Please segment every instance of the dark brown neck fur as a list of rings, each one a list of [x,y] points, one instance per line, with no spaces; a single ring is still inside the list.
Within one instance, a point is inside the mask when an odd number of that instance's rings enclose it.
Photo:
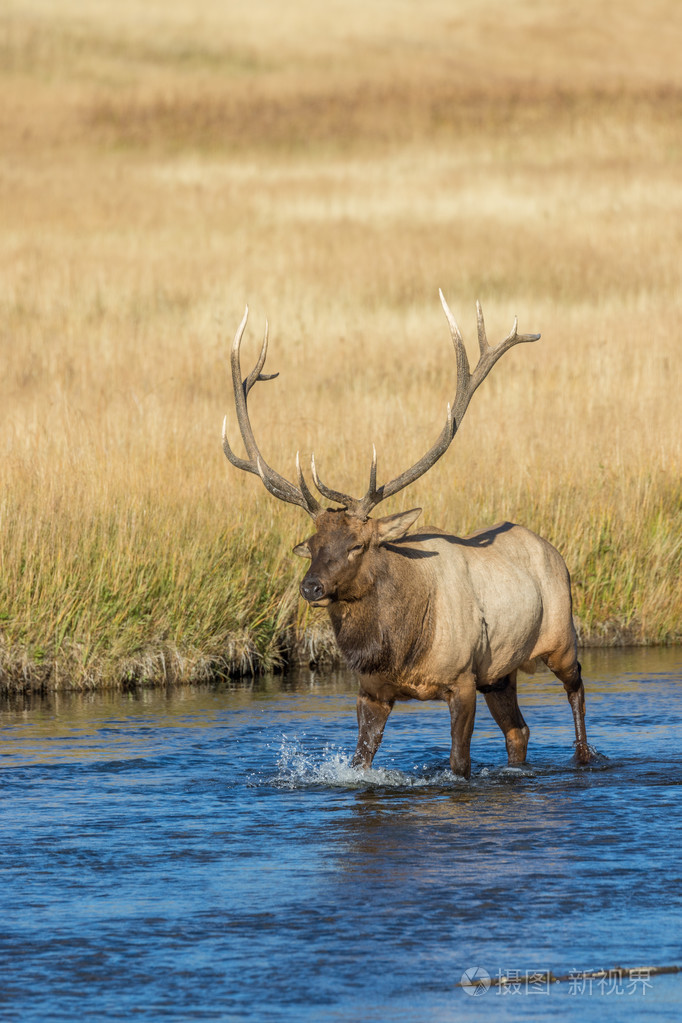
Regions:
[[[328,608],[338,645],[349,667],[363,674],[395,674],[416,665],[429,648],[432,626],[428,591],[414,565],[389,548],[377,548],[372,566],[373,583],[359,599],[337,601]]]

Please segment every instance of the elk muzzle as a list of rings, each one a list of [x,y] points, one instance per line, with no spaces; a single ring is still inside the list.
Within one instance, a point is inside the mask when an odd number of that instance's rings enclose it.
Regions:
[[[309,603],[313,606],[326,606],[332,602],[332,598],[326,591],[325,586],[320,578],[310,570],[303,579],[299,587],[301,596]]]

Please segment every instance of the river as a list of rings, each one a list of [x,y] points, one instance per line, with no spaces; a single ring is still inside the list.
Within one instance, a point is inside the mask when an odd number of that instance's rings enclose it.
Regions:
[[[445,704],[397,704],[372,770],[361,773],[348,767],[355,740],[355,682],[349,674],[305,672],[243,684],[118,692],[6,697],[0,704],[1,1021],[202,1020],[255,1021],[590,1020],[679,1020],[682,1016],[682,975],[578,980],[577,970],[682,964],[682,650],[583,651],[588,737],[597,754],[591,767],[579,768],[572,760],[573,720],[562,686],[548,673],[520,679],[518,698],[531,731],[528,765],[507,770],[502,736],[479,696],[470,783],[452,776],[448,768],[449,718]],[[572,978],[559,984],[528,981],[526,972],[549,970]],[[465,970],[492,981],[489,989],[458,987]]]

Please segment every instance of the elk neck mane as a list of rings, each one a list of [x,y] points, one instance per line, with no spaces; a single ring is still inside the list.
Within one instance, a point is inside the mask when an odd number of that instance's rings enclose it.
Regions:
[[[351,669],[366,674],[395,673],[415,666],[428,650],[433,628],[433,611],[428,589],[412,561],[392,545],[375,548],[371,568],[372,585],[358,599],[337,601],[329,607],[328,611],[338,644],[346,662]]]

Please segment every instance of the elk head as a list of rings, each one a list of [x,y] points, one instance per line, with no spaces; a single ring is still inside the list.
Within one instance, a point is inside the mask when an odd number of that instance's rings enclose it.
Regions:
[[[258,475],[269,492],[276,498],[303,508],[314,521],[316,533],[294,548],[294,553],[311,558],[311,565],[300,586],[301,595],[313,606],[328,606],[339,600],[358,600],[371,588],[374,559],[366,557],[367,553],[404,536],[419,516],[420,508],[373,520],[369,515],[379,503],[402,490],[425,474],[447,450],[461,422],[473,394],[500,357],[516,343],[539,340],[540,334],[518,335],[516,318],[509,336],[493,348],[488,344],[481,307],[476,303],[480,357],[472,373],[461,334],[443,295],[439,292],[455,351],[457,370],[457,386],[453,403],[448,405],[445,425],[433,447],[413,465],[393,480],[377,487],[377,462],[374,448],[367,493],[360,500],[328,487],[319,479],[313,454],[311,461],[311,473],[316,489],[322,497],[338,506],[324,508],[309,487],[303,474],[298,453],[296,457],[297,485],[292,484],[269,466],[259,451],[249,419],[248,396],[255,383],[273,379],[279,374],[263,374],[268,344],[267,320],[260,354],[254,369],[242,380],[240,361],[240,348],[248,317],[248,306],[236,333],[231,352],[231,367],[236,414],[247,457],[242,459],[232,451],[227,438],[226,417],[223,424],[223,449],[230,462],[238,468]]]
[[[361,519],[342,509],[327,509],[315,519],[316,532],[307,540],[294,547],[293,553],[311,559],[311,565],[300,585],[300,594],[313,606],[328,606],[336,601],[359,600],[371,589],[374,580],[372,559],[367,554],[404,536],[421,513],[421,507],[379,519]]]

